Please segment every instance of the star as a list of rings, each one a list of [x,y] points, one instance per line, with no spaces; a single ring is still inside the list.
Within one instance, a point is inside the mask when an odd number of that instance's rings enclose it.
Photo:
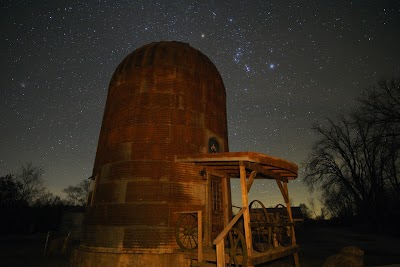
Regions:
[[[231,151],[253,151],[265,153],[299,163],[304,161],[316,135],[310,129],[313,123],[323,122],[324,118],[347,112],[356,98],[380,77],[398,75],[400,58],[400,43],[398,1],[374,1],[344,5],[338,1],[326,6],[321,0],[309,5],[299,0],[295,5],[290,1],[250,1],[244,7],[242,1],[227,1],[223,4],[216,1],[173,1],[169,4],[159,1],[128,1],[116,0],[113,5],[106,1],[55,1],[50,4],[45,1],[6,1],[0,10],[1,19],[0,66],[3,74],[0,84],[0,124],[3,130],[0,140],[1,175],[15,169],[22,160],[49,166],[46,175],[49,185],[59,191],[69,185],[78,183],[80,179],[91,176],[110,80],[116,68],[127,55],[143,45],[162,40],[171,40],[184,42],[204,53],[220,72],[226,91],[229,147]],[[304,187],[292,193],[297,203],[307,202]],[[63,178],[66,168],[70,179]]]

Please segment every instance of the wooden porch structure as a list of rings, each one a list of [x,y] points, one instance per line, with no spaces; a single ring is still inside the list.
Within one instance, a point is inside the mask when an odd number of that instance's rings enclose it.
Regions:
[[[298,247],[296,240],[289,198],[288,185],[288,181],[295,179],[298,175],[298,168],[296,164],[284,160],[259,153],[251,152],[224,152],[226,153],[202,154],[176,156],[176,162],[189,163],[199,165],[204,167],[207,173],[212,173],[219,176],[224,177],[223,181],[232,178],[239,178],[240,180],[242,207],[235,217],[231,219],[231,204],[230,197],[223,202],[224,216],[224,228],[214,240],[203,240],[204,249],[199,241],[200,251],[187,252],[187,256],[198,261],[198,265],[201,266],[203,261],[216,262],[217,267],[225,267],[226,256],[225,255],[225,245],[224,240],[229,232],[241,217],[243,217],[244,238],[247,251],[247,259],[239,259],[239,265],[247,265],[249,267],[291,255],[293,255],[295,266],[300,267],[298,255]],[[255,179],[271,179],[275,180],[285,202],[288,216],[291,226],[291,231],[292,243],[285,247],[281,246],[271,248],[264,252],[259,252],[253,249],[252,231],[250,221],[249,203],[248,194]],[[225,188],[223,195],[230,191],[230,189]],[[216,252],[212,250],[212,245],[216,245]],[[197,236],[202,236],[201,231]],[[200,225],[199,229],[203,230]]]

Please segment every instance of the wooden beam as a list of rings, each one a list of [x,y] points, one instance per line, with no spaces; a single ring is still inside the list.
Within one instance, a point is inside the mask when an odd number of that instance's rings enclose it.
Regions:
[[[204,235],[205,239],[205,244],[210,245],[211,245],[212,241],[212,206],[211,185],[211,175],[208,168],[206,168],[206,174],[207,182],[205,195],[206,197],[206,210],[204,215],[205,221],[205,231]]]
[[[257,171],[253,170],[250,175],[247,181],[247,192],[249,192],[256,176],[257,176]]]
[[[289,217],[289,221],[293,224],[293,220],[291,207],[288,188],[288,183],[289,182],[285,181],[283,183],[283,189],[287,197],[285,200],[286,200],[286,206]],[[294,259],[295,267],[300,267],[300,265],[298,253],[296,250],[293,255]],[[292,240],[292,245],[296,246],[296,238],[294,226],[292,224],[291,228]]]
[[[283,188],[287,195],[287,199],[286,203],[287,213],[288,213],[290,222],[293,223],[293,218],[292,213],[291,206],[290,202],[288,189],[287,182],[285,182],[284,181]],[[292,244],[295,245],[296,243],[296,238],[295,234],[294,227],[292,227]]]
[[[275,260],[284,257],[292,255],[298,251],[300,247],[296,246],[294,246],[284,247],[280,246],[275,248],[271,248],[266,252],[254,254],[253,258],[252,259],[252,263],[255,265],[261,264]],[[300,266],[295,266],[298,267]]]
[[[215,239],[213,242],[214,245],[216,245],[224,238],[234,225],[239,219],[243,214],[244,212],[247,208],[242,208],[235,216],[230,222],[224,229]]]
[[[229,204],[228,179],[228,178],[225,174],[222,178],[222,192],[223,196],[222,200],[224,221],[224,227],[226,227],[229,223],[229,221],[232,215],[230,210],[232,209],[231,205]]]
[[[219,242],[216,246],[217,265],[217,267],[226,267],[225,264],[225,257],[224,242],[222,241],[223,242]]]
[[[289,202],[289,197],[286,190],[287,190],[287,187],[285,191],[285,188],[283,186],[281,181],[277,179],[275,179],[279,188],[286,204],[287,203]],[[287,184],[287,181],[286,182]]]
[[[242,215],[247,208],[242,208],[239,212],[216,238],[213,243],[216,247],[217,267],[225,267],[225,253],[224,248],[225,244],[224,243],[224,239],[227,234],[232,228]]]
[[[240,179],[242,199],[242,207],[245,208],[243,216],[244,220],[244,225],[245,237],[248,255],[249,258],[251,258],[253,253],[252,242],[252,237],[250,223],[250,218],[249,209],[246,208],[249,206],[248,200],[248,196],[246,180],[246,168],[242,161],[241,163],[240,161]]]
[[[254,171],[254,170],[261,174],[262,174],[270,178],[275,179],[280,179],[282,178],[280,174],[275,172],[272,170],[267,169],[263,168],[261,164],[257,163],[246,162],[246,167]]]
[[[289,199],[289,193],[287,183],[288,185],[288,181],[286,180],[287,181],[283,181],[283,186],[285,193],[287,195],[288,201]]]

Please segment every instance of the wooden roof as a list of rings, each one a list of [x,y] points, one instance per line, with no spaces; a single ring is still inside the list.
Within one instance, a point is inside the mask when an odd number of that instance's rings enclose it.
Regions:
[[[298,166],[291,162],[282,159],[259,153],[253,152],[226,152],[222,153],[177,155],[175,159],[176,162],[192,163],[198,165],[205,166],[209,170],[219,173],[225,174],[232,178],[239,178],[240,176],[239,166],[242,164],[246,167],[246,172],[249,173],[256,170],[257,174],[256,179],[268,179],[291,180],[296,179],[298,175]]]

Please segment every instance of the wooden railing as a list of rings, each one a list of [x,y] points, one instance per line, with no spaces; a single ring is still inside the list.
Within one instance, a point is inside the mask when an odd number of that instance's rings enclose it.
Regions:
[[[224,240],[226,236],[243,214],[244,212],[247,208],[243,207],[229,223],[223,230],[215,239],[213,242],[214,245],[216,245],[217,266],[218,267],[225,267],[225,253]]]

